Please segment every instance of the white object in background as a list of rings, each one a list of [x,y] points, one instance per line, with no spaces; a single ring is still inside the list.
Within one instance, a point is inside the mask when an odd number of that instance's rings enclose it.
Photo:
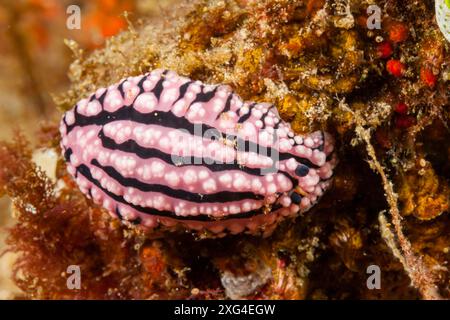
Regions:
[[[436,19],[439,27],[445,38],[450,42],[450,0],[435,0]]]
[[[56,182],[56,171],[57,167],[58,155],[55,149],[51,148],[42,148],[35,151],[32,155],[32,159],[34,163],[44,171],[47,176],[52,182]]]

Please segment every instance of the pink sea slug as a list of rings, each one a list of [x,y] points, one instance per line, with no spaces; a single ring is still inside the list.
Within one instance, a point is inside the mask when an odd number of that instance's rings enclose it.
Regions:
[[[186,229],[208,231],[219,237],[231,233],[270,234],[279,221],[310,209],[330,186],[336,160],[332,137],[327,133],[319,131],[306,135],[295,135],[289,125],[281,120],[275,107],[267,103],[245,102],[226,85],[209,85],[180,76],[173,71],[155,70],[144,75],[128,78],[106,88],[99,89],[89,97],[78,102],[75,107],[64,114],[60,125],[61,145],[68,169],[83,193],[105,208],[114,216],[148,228],[154,228],[161,225],[170,229],[182,227]]]

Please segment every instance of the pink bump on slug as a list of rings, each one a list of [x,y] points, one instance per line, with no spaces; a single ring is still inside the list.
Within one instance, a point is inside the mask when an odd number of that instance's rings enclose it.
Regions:
[[[152,229],[160,225],[170,228],[179,227],[200,231],[207,230],[219,237],[226,235],[242,233],[269,235],[279,221],[310,209],[319,199],[330,185],[336,158],[333,151],[333,141],[329,134],[319,131],[306,135],[295,135],[289,124],[281,120],[275,107],[267,103],[245,102],[226,85],[208,85],[179,76],[173,71],[155,70],[142,76],[128,78],[105,89],[100,89],[65,113],[60,125],[61,145],[70,173],[74,177],[82,192],[107,209],[114,216]]]

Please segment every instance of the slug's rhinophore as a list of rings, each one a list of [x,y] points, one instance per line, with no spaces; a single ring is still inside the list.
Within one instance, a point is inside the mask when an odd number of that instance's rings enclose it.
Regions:
[[[98,90],[88,98],[78,102],[74,108],[64,114],[60,128],[62,139],[61,144],[68,169],[83,192],[115,216],[151,228],[159,225],[209,231],[219,236],[244,232],[268,235],[280,220],[307,210],[315,204],[329,186],[336,160],[333,154],[333,143],[329,134],[319,131],[306,135],[295,135],[288,124],[281,120],[272,104],[243,102],[227,85],[208,85],[182,77],[171,71],[156,70],[146,75],[124,79],[118,84]]]

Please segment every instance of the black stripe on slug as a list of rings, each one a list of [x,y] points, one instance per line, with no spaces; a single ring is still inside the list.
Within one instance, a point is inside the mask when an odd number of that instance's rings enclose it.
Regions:
[[[103,93],[98,99],[99,102],[102,107],[103,110],[103,108],[104,100],[108,92],[108,90],[106,87]]]
[[[136,96],[138,96],[145,91],[144,86],[143,88],[143,84],[148,78],[145,74],[144,77],[143,75],[141,79],[137,84],[137,85],[139,89],[140,90],[138,95]]]
[[[163,89],[164,89],[163,84],[165,80],[165,76],[168,72],[168,70],[164,70],[161,75],[161,77],[158,81],[154,87],[151,91],[155,96],[158,101],[159,102]]]
[[[274,124],[274,130],[277,130],[278,129],[280,124],[281,124],[281,119],[279,122]]]
[[[70,156],[71,156],[73,152],[71,148],[68,148],[68,149],[64,151],[64,159],[67,160],[65,161],[70,163]]]
[[[270,111],[274,106],[272,106],[274,105],[270,106],[267,110],[262,116],[260,120],[261,120],[263,125],[261,129],[265,129],[266,125],[265,120],[266,116],[268,115]]]
[[[126,98],[125,97],[125,93],[123,87],[125,81],[126,81],[128,80],[123,80],[119,85],[117,88],[121,95],[122,99]]]
[[[136,85],[139,89],[139,91],[137,95],[134,98],[131,104],[131,105],[135,105],[134,104],[136,100],[139,96],[141,94],[145,92],[145,91],[143,87],[143,83],[147,80],[147,76],[145,74],[141,79]]]
[[[234,94],[230,93],[225,104],[225,106],[223,110],[217,115],[216,120],[223,114],[227,113],[230,109],[231,105],[231,102],[233,95]]]
[[[129,221],[130,223],[134,225],[138,225],[141,224],[142,220],[140,217],[137,217],[136,219]]]
[[[125,187],[131,187],[144,192],[153,192],[160,193],[173,198],[198,203],[213,203],[215,202],[222,203],[245,200],[260,200],[264,198],[264,196],[258,195],[252,192],[242,192],[224,191],[208,194],[202,194],[190,192],[182,189],[174,189],[165,185],[159,184],[147,184],[135,178],[123,177],[113,166],[102,166],[96,159],[92,159],[91,164],[99,168],[121,185]]]
[[[177,99],[173,104],[174,104],[180,100],[183,99],[189,87],[193,82],[191,81],[187,81],[187,82],[180,86],[179,89],[179,95]]]
[[[152,90],[151,92],[153,93],[158,101],[160,100],[160,97],[163,90],[163,83],[165,80],[166,79],[162,78],[160,79],[159,79],[155,86]]]
[[[201,91],[198,93],[197,93],[195,98],[189,105],[187,109],[189,110],[189,109],[193,104],[197,103],[208,102],[214,97],[219,86],[217,86],[212,90],[208,92],[205,92],[203,91],[205,87],[202,83],[201,87]]]
[[[252,107],[257,104],[256,103],[252,103],[248,108],[249,109],[248,113],[242,116],[238,119],[237,123],[242,123],[249,119],[251,115]]]
[[[128,153],[134,154],[143,159],[155,158],[163,161],[168,164],[179,166],[202,166],[214,172],[217,172],[233,170],[238,170],[251,175],[258,176],[263,176],[260,168],[252,168],[241,165],[234,162],[230,163],[217,163],[217,160],[206,157],[201,158],[193,156],[186,156],[182,157],[166,153],[158,149],[140,146],[137,142],[131,139],[119,144],[113,139],[104,134],[103,130],[100,130],[98,135],[104,148],[112,150],[117,150]],[[179,160],[179,162],[174,163],[174,160]]]
[[[257,209],[242,213],[230,215],[226,215],[220,218],[208,216],[209,215],[188,216],[184,217],[175,215],[173,212],[165,210],[158,210],[154,208],[148,207],[144,207],[136,205],[129,203],[121,196],[113,193],[106,189],[102,187],[98,180],[92,177],[92,175],[89,169],[86,165],[82,164],[76,168],[77,174],[78,172],[96,186],[103,192],[111,198],[117,202],[127,205],[142,213],[156,216],[160,216],[172,218],[177,220],[204,221],[215,221],[224,220],[241,219],[250,218],[264,213],[261,209]],[[281,204],[276,204],[272,207],[272,211],[278,210],[282,207]]]
[[[77,126],[98,125],[104,125],[113,121],[124,120],[128,120],[148,125],[152,124],[159,125],[175,129],[186,129],[190,134],[202,137],[203,133],[207,130],[212,133],[210,138],[219,137],[232,141],[236,141],[237,145],[245,147],[242,151],[250,152],[254,151],[260,154],[271,156],[276,155],[279,151],[270,147],[264,147],[252,141],[244,140],[238,136],[232,135],[226,135],[215,128],[205,124],[201,124],[206,130],[195,130],[195,125],[183,117],[178,117],[171,112],[158,111],[150,113],[141,113],[131,106],[125,106],[113,112],[109,112],[104,110],[95,116],[84,116],[75,112],[75,123],[67,128],[67,134]],[[317,168],[319,167],[307,159],[288,153],[279,153],[279,161],[293,158],[300,163],[304,164],[312,168]]]
[[[117,150],[128,153],[134,154],[143,159],[155,158],[163,161],[168,164],[182,167],[185,166],[202,166],[213,172],[217,172],[235,170],[241,171],[250,175],[259,176],[265,176],[261,172],[262,169],[258,168],[252,168],[238,164],[233,161],[232,163],[216,163],[216,161],[207,157],[202,158],[191,156],[180,157],[165,153],[159,149],[143,147],[131,139],[119,144],[111,138],[106,136],[101,129],[98,135],[104,148],[112,150]],[[289,179],[294,187],[298,184],[298,180],[285,171],[278,170],[278,173],[282,174]],[[178,163],[174,163],[173,159],[182,160]]]
[[[66,128],[66,131],[68,126],[66,119],[66,114],[64,114],[63,118],[63,122]]]
[[[116,206],[115,212],[117,216],[120,220],[123,220],[123,217],[121,213],[120,212],[120,208],[119,210],[118,206]]]

